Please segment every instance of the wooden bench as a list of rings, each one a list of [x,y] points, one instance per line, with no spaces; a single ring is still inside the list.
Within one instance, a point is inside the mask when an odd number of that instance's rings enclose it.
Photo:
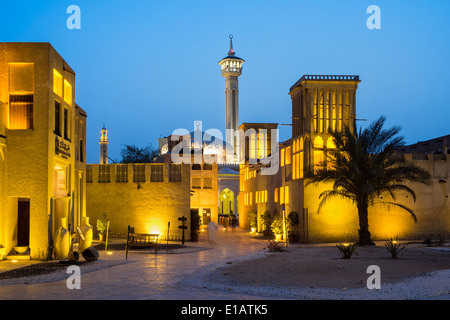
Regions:
[[[157,248],[159,240],[159,234],[151,234],[139,233],[135,233],[133,227],[128,226],[128,230],[126,246],[126,258],[127,260],[128,252],[128,248],[131,247],[141,246],[142,247],[154,247],[155,251],[155,255],[157,252]]]

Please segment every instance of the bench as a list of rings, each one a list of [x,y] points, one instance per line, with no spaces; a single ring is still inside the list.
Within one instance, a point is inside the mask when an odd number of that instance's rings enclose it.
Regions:
[[[127,260],[128,252],[128,248],[131,247],[141,246],[142,247],[154,247],[155,251],[155,255],[157,252],[157,247],[159,240],[159,234],[157,234],[135,233],[133,227],[128,226],[128,230],[126,246],[126,258]]]

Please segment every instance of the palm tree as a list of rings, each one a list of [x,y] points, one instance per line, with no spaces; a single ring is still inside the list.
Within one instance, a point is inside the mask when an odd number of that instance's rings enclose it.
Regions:
[[[398,135],[400,127],[396,126],[389,129],[383,129],[386,118],[382,116],[366,129],[353,133],[347,127],[341,132],[330,132],[337,148],[326,150],[326,160],[318,165],[315,170],[311,170],[305,175],[308,179],[306,185],[322,183],[332,183],[332,189],[324,191],[319,196],[320,201],[318,211],[332,198],[346,198],[353,202],[357,208],[359,219],[359,245],[373,245],[369,231],[368,214],[369,207],[379,204],[389,207],[398,207],[409,213],[416,223],[417,218],[412,209],[402,204],[396,202],[395,192],[400,191],[408,193],[416,202],[416,194],[406,183],[413,183],[430,184],[431,177],[428,171],[411,162],[405,161],[403,157],[396,156],[395,149],[404,145],[404,138]],[[383,200],[382,194],[389,194],[393,201]]]

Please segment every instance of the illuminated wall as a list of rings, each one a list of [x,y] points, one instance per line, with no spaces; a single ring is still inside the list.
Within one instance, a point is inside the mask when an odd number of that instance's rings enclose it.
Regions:
[[[75,73],[49,43],[0,43],[0,140],[0,145],[3,149],[3,191],[0,190],[0,208],[1,244],[5,246],[7,254],[15,253],[11,250],[20,241],[25,242],[30,249],[29,254],[30,259],[46,259],[50,257],[49,247],[52,235],[59,226],[58,217],[69,217],[73,207],[75,226],[85,213],[83,206],[83,185],[84,163],[75,157],[75,151],[85,159],[85,135],[86,113],[74,103],[75,91]],[[29,218],[25,219],[23,213],[29,205]],[[84,139],[81,145],[78,139]],[[26,230],[18,233],[18,229]],[[80,126],[78,120],[82,118]]]
[[[327,132],[328,128],[340,131],[346,126],[353,130],[356,113],[355,93],[360,79],[356,76],[303,76],[291,89],[293,130],[291,139],[280,143],[280,170],[274,176],[261,176],[261,164],[251,165],[247,162],[241,165],[240,180],[241,185],[240,222],[243,227],[249,229],[247,216],[251,210],[260,214],[266,210],[282,212],[283,208],[287,214],[292,211],[298,214],[300,222],[298,229],[300,242],[355,241],[358,236],[359,222],[355,205],[344,199],[334,199],[322,208],[321,213],[317,213],[319,202],[319,195],[330,187],[325,185],[316,185],[304,186],[304,170],[315,166],[326,159],[326,151],[336,147]],[[384,240],[397,237],[401,239],[423,239],[427,237],[437,238],[437,234],[450,235],[450,206],[449,202],[450,190],[448,178],[450,174],[450,155],[435,155],[415,154],[405,156],[406,160],[413,161],[427,169],[433,176],[432,186],[416,185],[409,185],[417,194],[416,204],[403,193],[398,193],[397,201],[412,208],[415,212],[418,220],[416,225],[408,212],[396,208],[374,207],[369,208],[369,227],[373,240]],[[255,204],[255,195],[260,190],[268,190],[267,202]],[[263,124],[252,124],[256,127]]]
[[[447,181],[450,171],[450,155],[418,155],[405,155],[406,160],[411,161],[429,170],[433,177],[431,186],[421,185],[409,185],[416,193],[418,201],[414,202],[406,193],[400,192],[396,193],[396,201],[411,208],[413,208],[419,222],[415,223],[408,212],[397,208],[388,208],[380,206],[369,207],[369,230],[372,235],[373,239],[382,240],[398,237],[402,239],[423,239],[427,237],[437,238],[437,234],[446,235],[450,234],[450,203],[449,199],[450,187]],[[357,239],[358,221],[356,206],[346,200],[334,200],[322,208],[321,213],[317,214],[318,195],[328,187],[324,185],[317,186],[308,186],[305,190],[305,208],[307,208],[308,230],[308,240],[313,242],[322,241],[336,241],[344,240],[351,241]],[[381,195],[390,201],[393,200],[387,195]]]
[[[190,165],[191,169],[191,194],[190,207],[193,209],[198,210],[202,220],[202,223],[205,225],[212,221],[218,223],[219,194],[218,187],[218,167],[217,163],[209,164],[204,163],[200,164],[194,164]]]
[[[160,164],[108,164],[104,165],[92,164],[87,166],[87,199],[86,209],[92,225],[96,228],[96,221],[106,214],[110,220],[110,229],[111,233],[126,235],[128,225],[135,228],[135,232],[142,233],[160,233],[164,239],[167,233],[168,222],[170,222],[170,239],[180,239],[182,231],[178,228],[180,224],[179,217],[184,216],[188,218],[187,225],[190,226],[190,170],[189,165],[176,165],[181,169],[179,179],[171,177],[171,163],[162,163]],[[185,236],[189,239],[191,229],[187,228]]]

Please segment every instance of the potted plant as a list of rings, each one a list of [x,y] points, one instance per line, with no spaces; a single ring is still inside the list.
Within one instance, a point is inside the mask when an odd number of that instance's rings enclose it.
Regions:
[[[255,233],[257,228],[257,216],[256,212],[252,211],[251,210],[248,214],[249,226],[250,224],[251,232],[254,233]]]
[[[289,242],[296,242],[297,238],[297,228],[299,224],[299,222],[298,213],[291,211],[287,217],[286,225],[288,237]]]
[[[280,215],[276,215],[271,224],[271,229],[273,233],[274,235],[275,233],[275,238],[276,240],[280,240],[282,239],[283,231],[283,225],[282,218]]]
[[[198,210],[192,210],[190,211],[191,225],[190,223],[191,230],[190,239],[195,242],[198,241],[200,232],[201,220],[201,218],[198,212]]]
[[[99,240],[103,242],[106,235],[107,230],[108,220],[106,213],[103,213],[103,217],[101,219],[97,219],[97,229],[99,236]]]
[[[266,210],[263,214],[261,218],[262,221],[263,233],[266,237],[271,235],[271,232],[272,216],[269,210]]]

